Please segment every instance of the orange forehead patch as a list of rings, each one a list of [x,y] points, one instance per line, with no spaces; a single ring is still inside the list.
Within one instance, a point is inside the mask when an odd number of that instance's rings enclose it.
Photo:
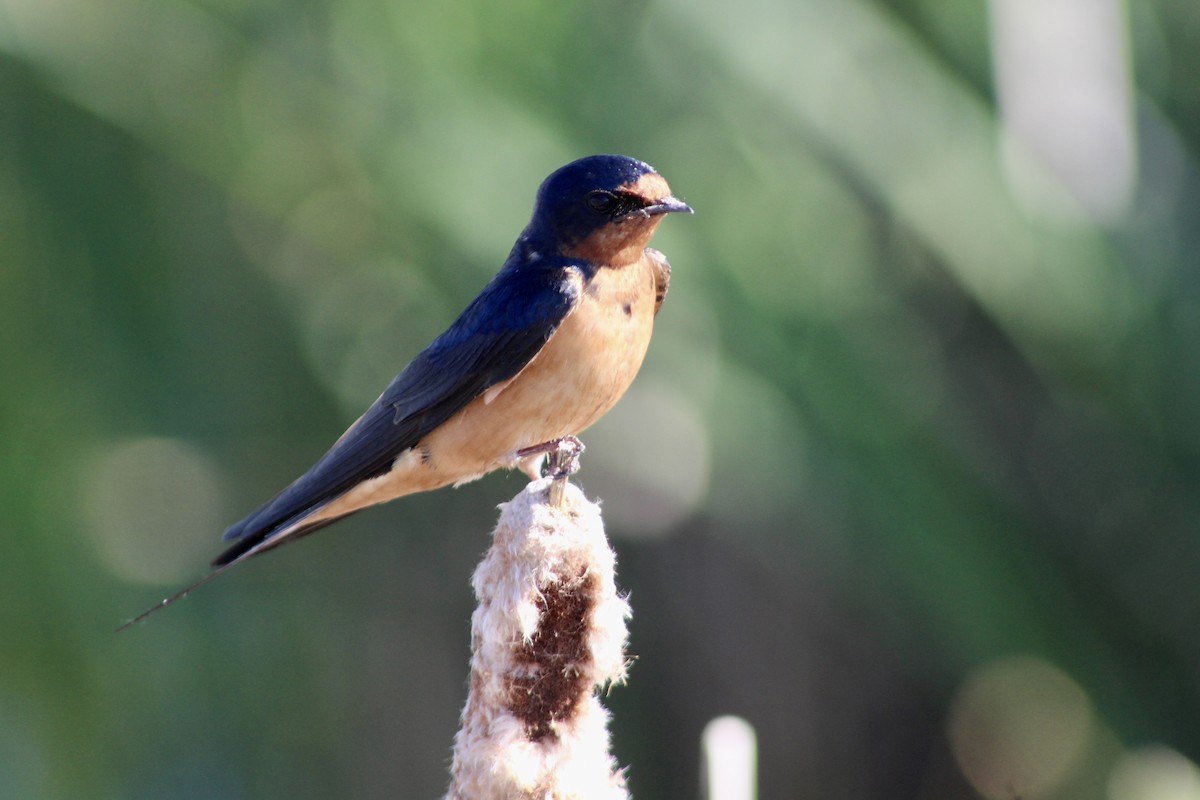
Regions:
[[[642,175],[636,180],[620,187],[619,191],[623,191],[632,193],[655,202],[664,198],[671,194],[669,186],[664,178],[656,173],[647,173]]]

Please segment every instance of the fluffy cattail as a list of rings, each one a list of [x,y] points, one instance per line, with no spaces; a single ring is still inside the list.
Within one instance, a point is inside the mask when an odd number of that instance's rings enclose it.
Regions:
[[[625,679],[628,603],[616,592],[614,576],[615,557],[605,537],[599,507],[565,479],[534,481],[502,509],[490,549],[472,577],[478,606],[472,617],[472,652],[469,694],[455,742],[449,800],[627,800],[624,777],[609,752],[608,713],[599,702],[598,689]]]

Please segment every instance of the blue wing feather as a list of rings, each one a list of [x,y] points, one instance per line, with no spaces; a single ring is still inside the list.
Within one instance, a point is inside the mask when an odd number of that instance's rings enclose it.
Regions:
[[[394,379],[384,392],[313,467],[257,511],[230,527],[223,538],[239,541],[214,560],[214,566],[224,566],[250,553],[270,549],[263,544],[283,531],[303,532],[303,519],[358,484],[387,471],[395,459],[493,385],[515,376],[541,349],[578,301],[578,284],[571,274],[581,265],[565,262],[521,263],[511,259],[458,319]]]

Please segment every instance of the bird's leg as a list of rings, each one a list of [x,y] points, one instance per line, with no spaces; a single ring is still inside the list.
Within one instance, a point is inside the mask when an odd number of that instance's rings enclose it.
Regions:
[[[580,469],[579,457],[583,452],[585,448],[582,442],[576,437],[571,434],[554,440],[522,449],[517,452],[517,458],[522,459],[543,454],[549,455],[544,473],[544,477],[550,477],[556,480],[564,479],[576,473]]]

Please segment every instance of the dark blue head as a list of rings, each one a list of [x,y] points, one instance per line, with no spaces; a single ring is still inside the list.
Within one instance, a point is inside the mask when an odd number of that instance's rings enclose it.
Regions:
[[[554,242],[564,254],[603,260],[605,254],[594,252],[597,247],[617,251],[640,241],[643,249],[663,213],[691,211],[689,207],[672,196],[666,181],[644,162],[621,155],[595,155],[572,162],[551,174],[540,187],[532,220],[527,233],[538,239]],[[588,251],[586,256],[575,251]]]

